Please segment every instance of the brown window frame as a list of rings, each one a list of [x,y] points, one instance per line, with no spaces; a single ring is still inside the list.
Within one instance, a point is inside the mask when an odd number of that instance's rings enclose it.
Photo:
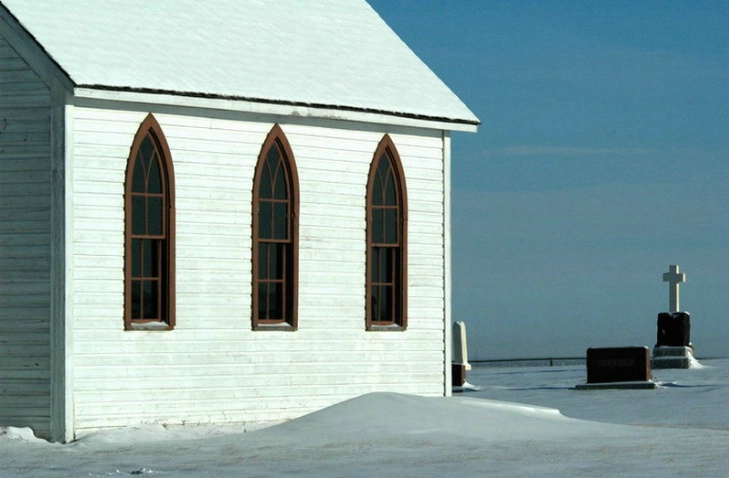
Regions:
[[[408,212],[406,183],[404,172],[398,151],[389,135],[384,135],[375,152],[370,167],[367,184],[366,207],[366,287],[365,291],[366,311],[366,331],[404,331],[407,327],[407,291],[408,287],[407,276],[407,216]],[[374,204],[374,193],[375,183],[378,179],[378,168],[383,157],[388,157],[395,188],[396,205]],[[396,209],[397,219],[396,242],[375,242],[373,237],[375,233],[374,222],[375,210],[383,210],[382,216],[383,220],[382,227],[385,231],[385,209]],[[375,320],[375,287],[383,287],[392,289],[392,317],[387,320]],[[395,270],[391,279],[385,282],[375,282],[373,269],[376,253],[384,252],[385,248],[394,257],[389,257]]]
[[[268,134],[259,154],[254,177],[252,197],[252,291],[251,318],[253,330],[271,330],[294,331],[298,329],[298,254],[299,182],[296,164],[292,149],[281,127],[276,123]],[[276,198],[274,183],[271,189],[272,198],[261,198],[261,183],[263,178],[269,152],[273,148],[277,148],[279,155],[279,162],[285,175],[284,180],[287,190],[285,199]],[[277,284],[281,284],[281,318],[259,318],[259,291],[264,284],[268,287]],[[275,247],[276,257],[283,256],[283,270],[280,278],[270,278],[270,258],[268,262],[266,277],[261,278],[260,269],[263,265],[259,259],[263,244],[270,249]],[[275,238],[275,204],[286,204],[286,239]],[[261,224],[260,210],[262,202],[270,203],[271,211],[271,222],[268,227],[273,237],[261,238],[259,233]],[[274,255],[266,255],[268,259]]]
[[[124,244],[125,250],[124,261],[124,330],[172,330],[175,325],[176,316],[175,311],[175,204],[174,171],[169,147],[162,129],[154,116],[150,112],[140,125],[132,143],[125,176],[124,195],[124,209],[125,223]],[[163,190],[161,193],[150,193],[148,182],[145,192],[134,191],[134,174],[140,148],[148,137],[151,141],[157,155],[161,186]],[[161,234],[135,234],[133,228],[133,218],[134,214],[133,199],[135,197],[155,197],[162,200],[161,211]],[[133,295],[132,290],[134,281],[156,282],[159,298],[157,308],[158,313],[156,318],[136,318],[132,316],[133,308]],[[133,260],[142,258],[134,255],[134,240],[142,240],[152,242],[157,249],[157,276],[144,276],[143,272],[137,276],[133,276]],[[144,212],[151,211],[148,204]]]

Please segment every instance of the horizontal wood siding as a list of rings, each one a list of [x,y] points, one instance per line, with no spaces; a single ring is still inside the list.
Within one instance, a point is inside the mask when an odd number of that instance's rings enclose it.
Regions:
[[[50,122],[51,100],[50,90],[7,42],[0,35],[0,426],[16,426],[31,427],[39,436],[50,436],[50,162]]]
[[[251,331],[251,199],[254,168],[262,144],[273,124],[231,119],[218,119],[155,113],[172,151],[176,188],[176,328],[169,332],[123,331],[123,184],[126,161],[135,131],[147,113],[76,108],[74,129],[74,365],[75,414],[79,428],[128,425],[140,421],[174,423],[249,421],[288,419],[363,393],[385,390],[440,396],[444,391],[443,143],[439,132],[361,131],[313,124],[280,122],[294,152],[300,183],[299,331],[293,332]],[[406,177],[410,205],[409,292],[409,324],[406,332],[365,332],[365,191],[370,162],[383,133],[389,132],[401,155]]]

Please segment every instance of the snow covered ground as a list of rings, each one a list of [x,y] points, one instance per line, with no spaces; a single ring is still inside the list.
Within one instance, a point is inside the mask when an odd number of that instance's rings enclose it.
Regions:
[[[663,385],[656,390],[626,390],[574,391],[574,385],[585,381],[585,366],[542,368],[474,368],[467,380],[483,389],[448,398],[427,398],[388,393],[366,395],[278,426],[245,432],[242,427],[189,427],[169,429],[151,426],[138,429],[89,434],[71,445],[50,444],[34,438],[28,429],[0,428],[0,477],[93,477],[142,475],[178,477],[237,476],[271,477],[292,475],[324,477],[563,476],[727,476],[729,468],[729,360],[704,361],[705,367],[687,370],[654,370],[654,379]]]

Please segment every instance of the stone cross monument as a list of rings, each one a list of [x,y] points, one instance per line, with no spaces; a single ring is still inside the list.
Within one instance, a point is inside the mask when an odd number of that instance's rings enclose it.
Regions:
[[[669,283],[669,312],[658,313],[657,324],[657,338],[653,353],[652,368],[690,368],[693,358],[694,349],[690,339],[690,313],[680,310],[680,301],[679,288],[681,283],[686,281],[686,274],[679,272],[679,265],[670,265],[668,273],[663,273],[663,281]]]
[[[680,283],[686,281],[686,277],[685,273],[679,273],[679,265],[669,265],[669,272],[663,274],[663,281],[669,283],[669,312],[680,312],[680,298],[679,287]]]

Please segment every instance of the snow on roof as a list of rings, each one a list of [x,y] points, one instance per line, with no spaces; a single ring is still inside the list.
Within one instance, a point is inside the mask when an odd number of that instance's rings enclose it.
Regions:
[[[77,87],[85,87],[204,96],[377,112],[478,125],[478,119],[438,77],[411,51],[364,0],[237,0],[129,0],[109,1],[87,0],[0,0],[5,7],[64,71]]]

